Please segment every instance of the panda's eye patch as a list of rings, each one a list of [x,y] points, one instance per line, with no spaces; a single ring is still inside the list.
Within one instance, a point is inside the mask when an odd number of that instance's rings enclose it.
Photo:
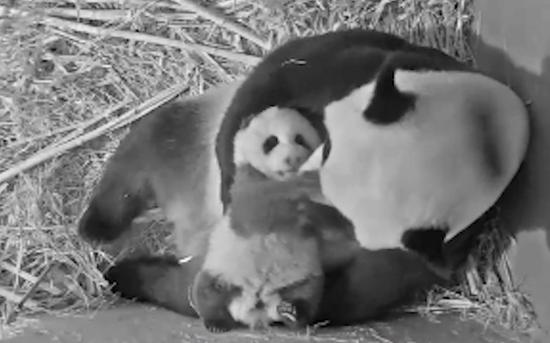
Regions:
[[[264,142],[263,145],[263,149],[264,153],[268,153],[274,148],[278,145],[279,141],[277,137],[272,135],[273,136],[269,136]]]
[[[301,146],[308,148],[308,145],[304,138],[301,134],[297,134],[294,139],[295,143]]]

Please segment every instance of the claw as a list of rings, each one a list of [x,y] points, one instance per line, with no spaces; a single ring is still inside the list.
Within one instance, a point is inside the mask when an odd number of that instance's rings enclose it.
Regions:
[[[279,314],[280,315],[284,318],[288,320],[288,321],[295,322],[297,321],[297,311],[296,307],[292,304],[288,302],[284,301],[283,301],[277,306],[277,310]]]
[[[203,323],[205,327],[209,332],[217,334],[224,333],[229,331],[232,329],[232,325],[228,323],[221,321],[207,321]]]

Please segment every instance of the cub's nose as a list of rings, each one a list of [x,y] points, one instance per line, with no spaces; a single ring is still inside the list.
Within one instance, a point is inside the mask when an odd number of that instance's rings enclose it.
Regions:
[[[285,164],[294,169],[296,169],[300,167],[304,160],[301,156],[289,156],[284,159]]]

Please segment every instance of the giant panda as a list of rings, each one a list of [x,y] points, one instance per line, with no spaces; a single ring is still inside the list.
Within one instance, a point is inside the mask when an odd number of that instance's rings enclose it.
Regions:
[[[335,270],[351,261],[359,249],[349,222],[335,208],[312,201],[307,187],[296,187],[302,180],[279,181],[251,175],[250,168],[237,168],[236,182],[232,190],[233,201],[227,214],[212,231],[202,267],[195,279],[191,294],[192,303],[209,331],[219,333],[244,325],[254,329],[267,327],[273,323],[280,322],[293,329],[303,328],[314,320],[323,295],[324,283],[324,273]],[[304,185],[311,184],[314,195],[320,185],[305,180]]]
[[[327,199],[353,223],[358,240],[365,249],[402,248],[419,253],[431,264],[444,267],[443,244],[466,228],[494,204],[518,170],[528,145],[528,116],[522,101],[511,89],[476,70],[435,49],[409,44],[391,35],[360,29],[334,32],[306,38],[298,38],[276,49],[257,66],[238,89],[226,112],[216,139],[216,151],[222,175],[221,197],[226,210],[231,201],[230,193],[234,172],[234,155],[229,153],[235,141],[235,130],[241,122],[275,108],[301,108],[317,114],[327,133],[326,142],[305,166],[309,169],[318,168],[323,192]]]
[[[381,43],[378,47],[366,46],[362,48],[354,48],[343,56],[335,56],[345,62],[349,57],[367,55],[365,61],[357,60],[358,65],[348,64],[337,64],[331,67],[342,73],[337,73],[345,82],[334,90],[330,87],[340,84],[331,78],[336,74],[329,72],[324,82],[311,82],[306,76],[308,71],[312,73],[311,77],[323,78],[309,65],[305,73],[294,78],[299,66],[307,65],[308,60],[288,58],[282,67],[293,66],[288,74],[283,74],[283,79],[289,82],[296,82],[293,87],[282,87],[276,83],[264,85],[274,92],[291,89],[296,92],[297,96],[284,98],[281,102],[271,101],[269,97],[257,97],[255,101],[248,99],[249,103],[264,99],[268,104],[264,105],[259,101],[259,113],[246,113],[246,105],[242,111],[232,112],[228,110],[216,142],[229,142],[229,145],[216,145],[217,155],[221,152],[220,165],[224,173],[224,187],[231,184],[232,173],[230,168],[224,168],[223,152],[232,151],[234,147],[230,128],[234,128],[236,132],[242,127],[242,123],[270,108],[279,110],[286,108],[302,111],[306,110],[319,114],[319,121],[325,122],[323,114],[326,106],[346,96],[346,93],[361,86],[364,80],[350,84],[346,82],[354,80],[354,75],[364,75],[369,82],[375,80],[382,65],[391,54],[407,61],[413,52],[428,58],[428,69],[437,70],[452,70],[475,73],[468,68],[440,52],[404,44],[385,48]],[[400,249],[364,249],[352,261],[350,265],[326,274],[327,280],[318,315],[320,319],[327,318],[345,323],[351,321],[370,317],[381,310],[386,309],[413,289],[432,282],[427,279],[433,274],[419,262],[415,255]],[[320,164],[312,160],[312,165],[321,165],[320,169],[321,173],[332,152],[332,143],[329,133],[326,144],[319,150]],[[363,61],[369,62],[364,73],[358,73],[354,67],[360,67]],[[269,81],[278,80],[276,67],[270,73]],[[237,107],[241,104],[238,91],[232,105]],[[226,154],[229,158],[229,167],[233,164],[234,155]],[[367,41],[378,34],[367,33],[365,37]],[[415,70],[415,64],[407,65],[405,69]],[[427,230],[428,236],[423,232],[420,237],[430,237],[432,231]],[[320,63],[324,72],[332,69]],[[432,58],[440,65],[434,67]],[[311,92],[304,85],[313,86]],[[435,241],[442,240],[435,233]],[[258,94],[262,94],[262,88],[258,87]],[[416,250],[428,252],[424,247]],[[355,32],[356,37],[360,37],[362,33]],[[395,285],[387,284],[394,279]],[[395,246],[400,246],[402,242],[396,242]],[[337,42],[337,34],[332,39]],[[386,126],[394,124],[390,120]],[[229,211],[231,205],[226,201]],[[411,272],[409,278],[405,272]],[[246,89],[241,94],[247,95]],[[337,68],[345,66],[341,71]],[[307,46],[301,50],[307,51]],[[346,45],[342,44],[345,52]],[[379,294],[378,299],[373,296]],[[223,137],[231,139],[226,141]]]
[[[166,105],[150,114],[136,125],[124,139],[110,159],[86,209],[79,222],[79,234],[90,241],[110,242],[130,228],[133,220],[154,202],[163,210],[168,220],[175,224],[176,245],[180,256],[193,255],[200,251],[208,239],[209,229],[221,218],[222,210],[219,194],[219,172],[214,151],[214,140],[225,110],[240,81],[215,87],[198,96],[175,101]],[[251,166],[270,178],[282,180],[296,174],[301,166],[321,143],[320,134],[310,121],[298,111],[289,109],[275,112],[268,111],[242,124],[237,134],[235,146],[236,161],[239,166]]]

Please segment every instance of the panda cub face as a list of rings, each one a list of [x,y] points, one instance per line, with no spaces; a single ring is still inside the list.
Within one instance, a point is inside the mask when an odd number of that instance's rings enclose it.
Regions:
[[[310,122],[301,115],[298,111],[288,108],[271,107],[244,123],[235,136],[235,162],[236,166],[250,165],[268,177],[277,180],[284,180],[296,174],[301,165],[307,160],[312,153],[321,143],[320,135]]]

